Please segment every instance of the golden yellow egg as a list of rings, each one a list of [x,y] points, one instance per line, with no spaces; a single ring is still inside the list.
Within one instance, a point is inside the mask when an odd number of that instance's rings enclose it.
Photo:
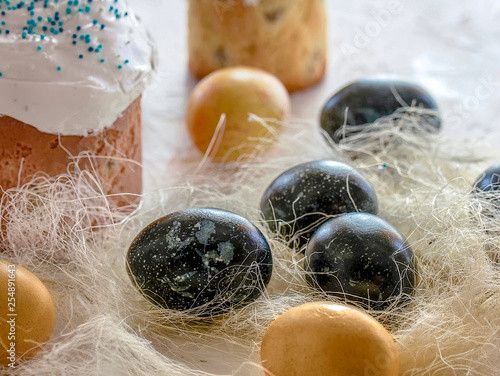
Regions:
[[[246,155],[254,153],[258,145],[264,146],[263,139],[269,141],[278,132],[281,125],[288,118],[290,111],[290,97],[284,85],[274,76],[260,69],[244,67],[233,67],[222,69],[212,73],[199,82],[191,94],[187,110],[186,121],[189,134],[197,148],[204,154],[208,150],[213,161],[234,161]],[[254,114],[261,118],[271,120],[263,122],[249,120],[249,114]],[[225,117],[225,122],[219,122],[223,113]]]
[[[0,365],[12,366],[21,361],[32,357],[50,338],[53,330],[55,318],[55,309],[51,295],[43,283],[33,274],[20,266],[0,260],[0,341]]]
[[[327,302],[315,302],[305,304],[292,309],[278,317],[270,326],[264,336],[261,349],[261,360],[267,376],[366,376],[397,376],[399,372],[399,354],[392,337],[381,324],[368,314],[351,307]]]

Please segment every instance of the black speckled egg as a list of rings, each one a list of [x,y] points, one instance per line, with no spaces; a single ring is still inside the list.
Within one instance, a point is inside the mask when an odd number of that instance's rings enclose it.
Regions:
[[[359,302],[368,307],[376,309],[384,309],[394,303],[399,304],[406,302],[413,291],[416,281],[413,253],[403,236],[391,225],[377,216],[366,213],[349,213],[329,220],[322,225],[311,238],[307,246],[305,263],[306,279],[311,285],[317,287],[330,294],[355,302]]]
[[[373,123],[379,118],[391,115],[397,110],[403,107],[413,106],[437,111],[438,107],[433,98],[422,88],[415,84],[399,80],[378,78],[370,78],[356,81],[343,88],[328,100],[321,113],[321,126],[336,143],[344,138],[343,125],[356,126]],[[438,131],[441,127],[440,118],[434,115],[426,115],[424,127],[430,131]]]
[[[261,232],[247,219],[227,211],[208,208],[192,208],[172,213],[148,225],[133,241],[129,249],[127,257],[129,274],[138,287],[148,299],[158,306],[203,316],[223,313],[232,308],[240,307],[257,299],[270,280],[272,271],[272,257],[269,245]]]
[[[329,216],[343,213],[360,211],[362,212],[377,213],[378,207],[378,201],[374,190],[368,180],[354,168],[346,164],[330,160],[321,160],[300,164],[286,171],[276,178],[266,190],[261,199],[260,208],[272,231],[277,231],[286,236],[297,236],[300,246],[304,245],[318,226],[326,219],[325,215]]]
[[[492,191],[496,191],[500,190],[500,164],[491,167],[484,171],[478,178],[474,184],[474,187],[482,191],[487,192]]]

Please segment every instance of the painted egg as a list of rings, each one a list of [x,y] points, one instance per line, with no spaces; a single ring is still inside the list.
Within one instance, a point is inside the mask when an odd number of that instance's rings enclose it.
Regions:
[[[51,337],[55,321],[55,308],[51,295],[45,286],[34,274],[22,267],[0,259],[0,339],[2,344],[0,348],[0,365],[15,367],[16,363],[29,359],[44,347],[43,346]]]
[[[283,84],[274,76],[260,69],[245,67],[232,67],[218,70],[209,75],[199,82],[191,94],[188,105],[186,119],[189,135],[198,149],[203,153],[209,152],[213,161],[234,161],[246,156],[254,154],[270,141],[281,127],[281,123],[288,118],[291,106],[289,94]],[[268,120],[265,122],[249,120],[249,114],[254,114]],[[217,128],[222,114],[225,114],[225,122],[221,128]]]
[[[368,307],[375,309],[384,309],[394,304],[401,305],[408,301],[409,297],[412,293],[416,282],[416,273],[414,263],[414,255],[406,240],[397,229],[382,219],[372,214],[364,213],[348,213],[329,220],[320,226],[307,245],[305,262],[306,280],[313,286],[317,287],[330,294],[355,302],[359,302]]]
[[[391,115],[400,108],[413,106],[420,108],[437,111],[438,107],[434,99],[421,87],[413,83],[391,79],[368,78],[359,80],[346,86],[331,97],[324,106],[321,115],[321,126],[328,134],[334,142],[338,142],[348,135],[344,124],[351,126],[358,126],[373,123],[379,118]],[[421,125],[430,131],[438,131],[441,127],[441,122],[438,116],[431,114],[422,115],[425,120]],[[350,128],[349,132],[357,133],[355,129]]]
[[[148,225],[133,241],[129,249],[127,257],[129,274],[137,286],[150,301],[161,307],[203,316],[223,313],[251,302],[258,298],[270,279],[272,271],[272,257],[269,245],[261,232],[248,220],[231,212],[209,208],[192,208],[172,213]]]
[[[383,326],[372,317],[357,309],[343,305],[334,304],[329,302],[315,302],[305,304],[294,308],[278,317],[268,328],[262,340],[261,353],[261,361],[267,376],[292,376],[296,375],[335,376],[371,375],[376,376],[397,376],[399,372],[399,353],[392,337]]]
[[[473,186],[474,188],[474,193],[476,197],[480,197],[484,199],[480,206],[480,212],[483,217],[491,219],[496,217],[500,209],[500,164],[498,164],[490,167],[483,172],[476,180]],[[486,233],[496,236],[498,232],[492,227],[485,228]],[[495,260],[498,258],[494,253],[489,253]]]
[[[474,184],[474,187],[480,190],[485,192],[494,191],[500,190],[500,163],[499,165],[495,165],[489,168],[482,173],[478,178]]]
[[[276,178],[266,190],[261,199],[260,208],[272,231],[277,231],[284,235],[298,238],[299,246],[304,245],[318,226],[328,216],[357,211],[377,213],[378,207],[378,202],[375,191],[367,179],[353,167],[340,162],[329,160],[321,160],[300,164],[286,171]]]

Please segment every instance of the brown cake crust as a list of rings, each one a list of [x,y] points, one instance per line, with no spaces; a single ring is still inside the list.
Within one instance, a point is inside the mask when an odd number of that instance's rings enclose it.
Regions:
[[[97,134],[86,136],[60,136],[41,132],[33,127],[7,116],[0,117],[0,181],[0,185],[3,190],[22,185],[30,180],[33,175],[38,172],[43,172],[52,177],[67,172],[69,164],[82,152],[87,151],[98,157],[93,159],[85,158],[80,159],[79,167],[91,171],[94,167],[106,194],[128,193],[142,194],[142,169],[140,164],[142,160],[141,98],[139,96],[115,122],[112,126]],[[135,202],[134,198],[124,195],[113,201],[121,205]],[[128,159],[138,162],[125,161],[121,159]]]
[[[317,83],[324,75],[326,63],[326,14],[323,0],[262,0],[255,6],[245,6],[242,0],[189,0],[188,29],[189,68],[197,78],[201,78],[214,71],[226,66],[243,65],[253,66],[266,70],[275,75],[283,82],[289,91],[299,90]]]

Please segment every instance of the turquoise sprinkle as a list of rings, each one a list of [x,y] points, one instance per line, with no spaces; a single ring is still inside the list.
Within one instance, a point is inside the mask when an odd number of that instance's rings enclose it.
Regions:
[[[67,38],[61,42],[65,43],[70,42],[74,45],[79,47],[78,52],[74,52],[79,59],[84,59],[86,53],[98,53],[102,52],[103,45],[94,46],[98,39],[91,31],[105,29],[107,25],[101,23],[99,18],[91,19],[91,24],[69,28],[69,24],[65,22],[69,15],[76,16],[77,12],[86,13],[92,13],[96,11],[102,11],[108,8],[101,9],[102,5],[95,4],[100,0],[0,0],[0,33],[4,39],[12,32],[16,38],[29,39],[28,35],[35,37],[34,46],[37,51],[43,51],[44,45],[44,40],[52,39],[51,36],[60,34]],[[6,29],[8,12],[16,10],[23,18],[23,25],[13,30]],[[108,1],[108,7],[113,19],[118,19],[128,16],[128,12],[121,11],[118,0]],[[124,59],[115,66],[119,69],[124,69],[129,60]],[[105,63],[107,59],[97,58],[101,63]],[[62,66],[56,66],[57,71],[61,70]],[[82,30],[88,28],[88,35]],[[88,27],[93,25],[97,28]],[[60,9],[58,5],[53,5],[60,3]]]
[[[1,78],[3,74],[0,72],[0,76]]]

